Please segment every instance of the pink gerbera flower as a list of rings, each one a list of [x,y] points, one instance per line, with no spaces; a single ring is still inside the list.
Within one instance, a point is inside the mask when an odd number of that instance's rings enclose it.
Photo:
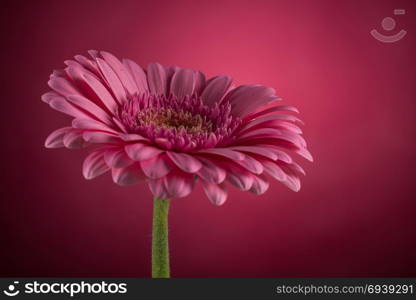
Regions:
[[[74,117],[71,125],[52,132],[48,137],[45,144],[48,148],[66,147],[71,149],[94,146],[92,151],[86,158],[83,165],[83,174],[86,179],[91,179],[111,170],[113,181],[121,185],[130,185],[144,179],[155,197],[165,199],[184,197],[190,194],[196,181],[200,181],[209,200],[216,205],[222,205],[227,198],[226,183],[230,183],[239,189],[261,195],[268,189],[270,177],[276,179],[295,191],[300,189],[300,175],[305,173],[286,151],[294,152],[307,159],[312,160],[298,126],[301,121],[294,116],[282,112],[298,112],[295,107],[278,105],[280,99],[272,88],[259,85],[243,85],[236,87],[232,85],[232,78],[223,74],[208,79],[201,71],[175,67],[165,67],[157,63],[151,63],[145,70],[129,59],[119,60],[108,52],[90,50],[90,58],[78,55],[64,63],[68,66],[63,70],[54,71],[48,83],[52,90],[42,96],[42,100],[57,110]]]
[[[42,96],[42,100],[55,109],[74,117],[71,126],[58,129],[50,134],[45,144],[48,148],[66,147],[71,149],[95,145],[94,150],[87,157],[83,165],[83,174],[87,180],[111,170],[114,182],[121,185],[129,185],[145,179],[155,197],[166,198],[185,197],[191,192],[197,179],[201,181],[208,199],[216,205],[223,204],[227,196],[224,183],[228,182],[240,189],[258,194],[264,193],[270,185],[266,173],[295,191],[300,189],[299,175],[305,172],[284,150],[292,151],[312,161],[298,125],[301,121],[293,115],[281,114],[281,110],[297,112],[295,107],[277,105],[279,99],[274,89],[259,85],[244,85],[233,88],[230,76],[221,75],[207,79],[201,71],[174,67],[165,67],[157,63],[151,63],[145,70],[129,59],[119,60],[108,52],[89,51],[91,59],[78,55],[72,60],[65,61],[67,68],[53,72],[48,83],[52,90]]]

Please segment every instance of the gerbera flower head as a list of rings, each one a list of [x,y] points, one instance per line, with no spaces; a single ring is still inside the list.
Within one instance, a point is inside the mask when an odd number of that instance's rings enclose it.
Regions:
[[[78,54],[74,60],[65,61],[67,68],[52,72],[48,84],[52,90],[42,96],[42,100],[53,108],[74,118],[70,126],[55,130],[46,138],[45,146],[49,148],[81,148],[89,146],[92,150],[83,163],[83,174],[86,179],[92,179],[110,170],[114,182],[121,185],[130,185],[142,180],[146,181],[155,197],[166,199],[184,197],[190,194],[196,181],[201,181],[207,196],[212,203],[220,206],[227,199],[226,182],[244,191],[262,194],[268,189],[270,179],[276,179],[295,191],[300,189],[300,177],[304,172],[288,153],[292,151],[307,159],[312,160],[298,126],[301,121],[292,114],[299,112],[294,107],[280,105],[274,89],[260,85],[243,85],[236,87],[232,85],[232,78],[223,74],[208,79],[201,71],[175,67],[165,67],[157,63],[151,63],[145,70],[129,59],[120,60],[108,52],[90,50],[88,58]]]

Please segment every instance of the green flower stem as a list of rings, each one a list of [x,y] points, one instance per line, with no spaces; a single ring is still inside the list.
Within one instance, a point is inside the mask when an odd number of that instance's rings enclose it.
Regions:
[[[170,200],[164,199],[154,198],[153,218],[152,241],[152,278],[169,278],[170,276],[169,256],[168,237],[168,215]]]

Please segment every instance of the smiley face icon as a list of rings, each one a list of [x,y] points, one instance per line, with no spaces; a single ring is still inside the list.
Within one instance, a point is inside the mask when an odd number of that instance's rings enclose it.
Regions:
[[[14,296],[18,295],[20,291],[16,289],[17,284],[18,286],[19,281],[14,281],[14,283],[9,285],[7,289],[3,291],[5,295],[13,297]]]
[[[375,29],[374,29],[370,31],[370,32],[373,37],[378,40],[385,43],[393,43],[401,40],[406,34],[408,32],[402,29],[397,33],[393,35],[385,35],[379,32]],[[382,27],[385,31],[392,31],[396,26],[396,22],[393,18],[389,17],[385,17],[382,21],[381,23]],[[394,12],[395,15],[403,15],[405,14],[405,10],[401,9],[395,9]]]

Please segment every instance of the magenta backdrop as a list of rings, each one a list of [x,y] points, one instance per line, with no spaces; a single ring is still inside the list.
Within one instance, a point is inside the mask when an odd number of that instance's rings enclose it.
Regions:
[[[265,195],[257,196],[232,189],[224,206],[216,208],[206,199],[200,185],[190,197],[172,201],[170,220],[172,274],[177,277],[389,276],[416,276],[416,203],[415,198],[416,138],[416,31],[416,1],[255,1],[52,1],[2,2],[1,25],[3,47],[1,51],[2,83],[2,177],[0,217],[0,276],[150,276],[151,196],[145,183],[130,187],[115,186],[108,174],[91,181],[83,179],[80,168],[86,151],[64,149],[52,150],[43,148],[45,138],[51,131],[68,123],[69,118],[52,110],[39,99],[48,88],[46,83],[52,70],[63,67],[63,61],[89,49],[103,49],[146,65],[151,61],[199,69],[211,75],[220,73],[232,75],[238,83],[259,83],[275,87],[285,104],[297,105],[306,124],[304,132],[316,161],[312,163],[300,160],[307,172],[301,191],[295,194],[276,181]],[[402,41],[391,44],[381,43],[370,36],[370,30],[376,28],[383,33],[380,23],[385,16],[392,16],[397,22],[395,33],[402,28],[409,32]],[[395,8],[407,9],[405,15],[393,16]]]

